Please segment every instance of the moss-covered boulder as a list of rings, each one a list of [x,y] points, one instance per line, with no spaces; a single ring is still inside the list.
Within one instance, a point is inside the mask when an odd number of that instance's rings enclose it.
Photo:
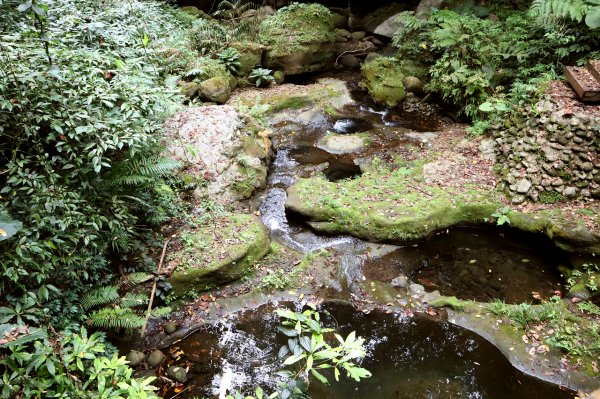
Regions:
[[[240,65],[237,72],[238,76],[248,76],[252,70],[262,65],[262,57],[265,46],[258,43],[248,42],[242,43],[236,42],[229,45],[238,51],[240,57],[238,61]]]
[[[228,100],[231,95],[231,90],[230,83],[229,79],[225,79],[219,76],[216,76],[201,82],[200,85],[200,92],[203,98],[204,99],[213,102],[220,103],[224,103]]]
[[[403,82],[405,75],[400,63],[397,59],[389,57],[378,57],[364,64],[361,68],[361,74],[363,79],[361,85],[366,88],[371,96],[376,102],[383,103],[390,107],[395,107],[406,98],[406,91]]]
[[[319,4],[309,4],[293,3],[278,10],[276,14],[263,21],[260,26],[259,37],[260,43],[268,46],[264,62],[265,66],[271,69],[281,70],[287,75],[291,75],[317,71],[332,67],[334,62],[334,22],[331,12],[325,7]]]
[[[387,165],[377,161],[366,167],[363,174],[355,179],[332,182],[323,177],[300,179],[288,190],[287,208],[308,218],[308,223],[316,230],[330,234],[350,234],[369,241],[404,243],[422,239],[437,231],[459,224],[469,224],[496,223],[496,218],[492,215],[505,206],[503,194],[483,184],[469,183],[460,187],[456,185],[444,186],[433,181],[428,171],[435,162],[416,162],[410,165]],[[570,252],[600,253],[600,233],[589,229],[581,218],[573,218],[569,211],[540,209],[528,212],[513,210],[507,213],[511,226],[526,231],[544,234],[550,238],[561,248]]]
[[[167,263],[167,267],[174,270],[169,280],[173,287],[173,293],[177,296],[184,296],[203,291],[228,282],[238,279],[252,270],[254,263],[269,253],[270,245],[269,233],[258,217],[246,214],[225,213],[208,217],[215,220],[204,220],[196,221],[200,227],[182,232],[179,236],[181,241],[179,250],[171,254]]]

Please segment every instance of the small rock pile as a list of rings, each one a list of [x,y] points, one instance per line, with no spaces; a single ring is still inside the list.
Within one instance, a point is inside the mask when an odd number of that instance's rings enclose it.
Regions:
[[[519,204],[529,199],[535,202],[554,203],[564,198],[585,197],[600,198],[600,116],[596,109],[599,106],[590,106],[589,112],[580,106],[575,110],[548,96],[535,106],[523,109],[523,115],[512,115],[501,127],[497,127],[494,132],[496,161],[501,168],[500,173],[514,204]]]

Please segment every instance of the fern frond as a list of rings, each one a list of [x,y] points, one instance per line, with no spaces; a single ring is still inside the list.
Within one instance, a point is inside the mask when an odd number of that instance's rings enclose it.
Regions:
[[[160,318],[165,317],[171,314],[172,310],[170,307],[158,307],[151,310],[151,316],[155,318]]]
[[[539,24],[553,23],[559,20],[567,19],[578,23],[582,22],[590,7],[584,0],[534,0],[531,5],[529,10],[530,14],[537,19]]]
[[[131,308],[103,308],[90,314],[88,322],[92,326],[103,329],[122,330],[130,331],[143,326],[145,322],[145,318],[137,314]]]
[[[90,291],[83,296],[81,300],[82,307],[87,310],[96,306],[109,304],[119,300],[118,287],[114,285],[109,285],[94,289]]]
[[[157,177],[164,176],[182,166],[180,162],[169,158],[153,156],[154,157],[146,157],[131,160],[131,162],[127,164],[127,169],[131,175],[138,175],[152,177]]]
[[[149,296],[147,294],[139,293],[128,293],[124,295],[120,302],[121,307],[128,308],[132,308],[143,305],[147,304],[149,300]]]
[[[193,78],[197,76],[206,74],[206,70],[203,68],[194,68],[184,73],[183,76],[185,78]]]
[[[119,282],[120,286],[126,289],[130,288],[148,281],[152,280],[154,276],[150,274],[142,272],[131,273],[126,275],[121,278]]]

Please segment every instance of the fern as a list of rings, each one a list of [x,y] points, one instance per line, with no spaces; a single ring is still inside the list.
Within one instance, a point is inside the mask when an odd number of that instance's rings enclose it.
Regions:
[[[110,329],[119,331],[122,330],[130,331],[143,326],[145,322],[145,318],[136,313],[135,311],[129,308],[104,308],[99,310],[98,310],[91,313],[88,320],[89,324],[95,327],[103,329]]]
[[[537,19],[540,24],[556,23],[560,20],[569,20],[581,23],[591,7],[588,1],[580,0],[534,0],[530,8],[530,14]]]
[[[151,316],[155,318],[160,318],[168,316],[172,311],[173,310],[169,307],[158,307],[151,310]]]
[[[118,287],[114,285],[109,285],[94,289],[83,296],[81,300],[82,307],[87,310],[96,306],[102,305],[106,305],[114,302],[119,300]]]
[[[119,283],[122,288],[128,289],[148,281],[154,277],[150,274],[140,272],[136,272],[123,276]]]
[[[131,308],[144,305],[148,303],[149,299],[148,295],[144,294],[136,293],[127,293],[121,298],[120,303],[121,307],[127,308]]]

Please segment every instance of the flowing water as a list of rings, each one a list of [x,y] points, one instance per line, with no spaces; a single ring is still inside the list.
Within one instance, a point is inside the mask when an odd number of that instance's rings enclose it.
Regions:
[[[513,303],[531,300],[536,294],[545,299],[561,288],[562,279],[557,271],[562,259],[548,243],[522,244],[531,238],[505,231],[464,228],[452,229],[420,244],[398,247],[373,255],[369,244],[350,236],[327,237],[316,234],[296,215],[288,215],[285,210],[286,190],[299,178],[323,173],[331,181],[360,176],[360,165],[374,155],[385,158],[387,149],[415,143],[421,134],[434,134],[440,119],[433,116],[401,111],[391,112],[372,103],[363,92],[354,87],[352,91],[357,101],[335,118],[322,113],[308,114],[303,121],[279,120],[274,125],[276,154],[259,207],[260,214],[273,239],[294,250],[304,253],[327,249],[337,252],[341,258],[338,291],[352,291],[365,279],[389,282],[401,275],[424,286],[427,291],[440,290],[441,294],[486,301],[497,298]],[[363,364],[374,376],[357,384],[347,379],[329,386],[313,383],[310,388],[311,398],[353,399],[376,397],[380,399],[521,398],[572,398],[573,394],[516,371],[497,348],[476,334],[457,326],[422,316],[409,317],[375,311],[367,315],[347,305],[329,303],[322,309],[330,315],[325,320],[344,334],[354,330],[367,339],[368,355]],[[276,354],[286,338],[275,329],[280,319],[272,313],[277,303],[235,315],[232,320],[204,327],[171,348],[170,352],[179,354],[176,363],[191,368],[185,397],[223,397],[226,390],[243,389],[259,385],[272,392],[281,363]],[[329,132],[345,135],[357,133],[370,135],[372,142],[369,148],[349,154],[335,154],[318,147],[318,141]]]

